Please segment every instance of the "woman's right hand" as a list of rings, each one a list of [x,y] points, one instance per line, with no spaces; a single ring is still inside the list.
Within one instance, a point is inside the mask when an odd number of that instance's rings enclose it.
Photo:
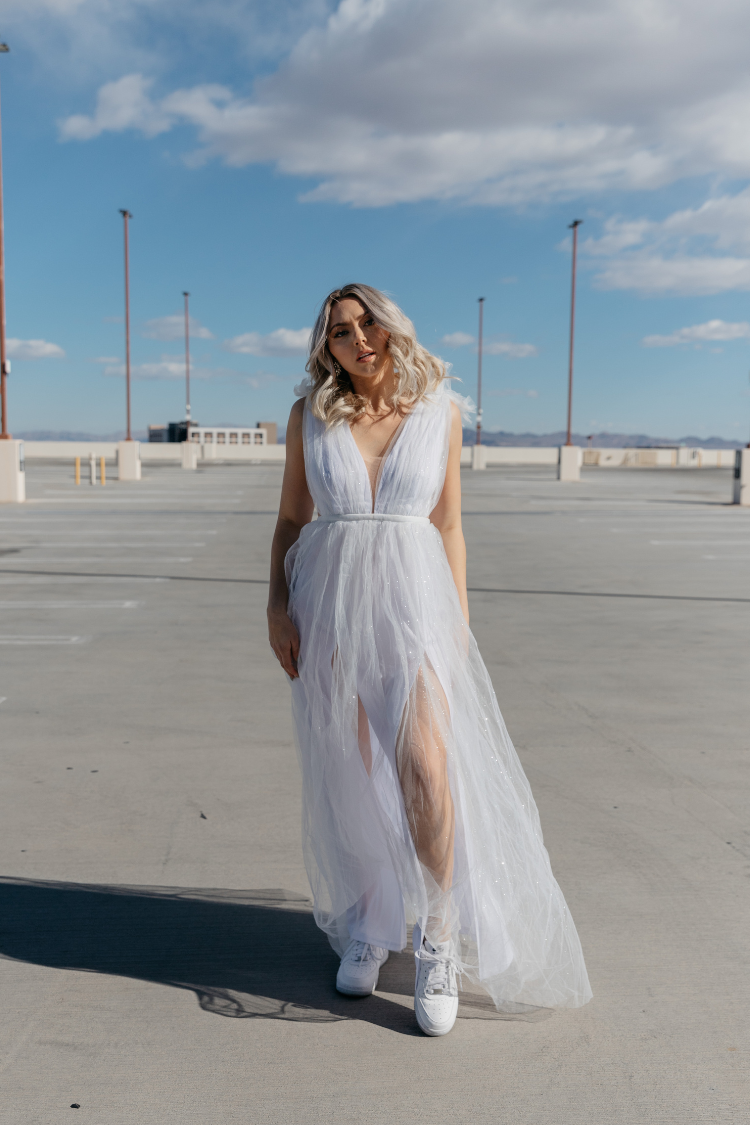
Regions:
[[[285,672],[293,679],[298,677],[297,663],[299,655],[300,642],[299,635],[296,628],[285,610],[277,611],[268,611],[269,636],[270,645]]]

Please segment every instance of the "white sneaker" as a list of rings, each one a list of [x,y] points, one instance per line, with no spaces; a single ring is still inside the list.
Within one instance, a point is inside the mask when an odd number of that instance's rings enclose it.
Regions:
[[[424,938],[416,953],[415,1015],[420,1028],[427,1036],[441,1036],[450,1032],[454,1025],[458,1010],[458,995],[455,966],[450,957],[450,941],[433,945]]]
[[[336,988],[341,993],[354,996],[365,996],[373,993],[377,985],[380,967],[388,960],[389,950],[360,941],[354,940],[349,944],[341,961],[336,980]]]

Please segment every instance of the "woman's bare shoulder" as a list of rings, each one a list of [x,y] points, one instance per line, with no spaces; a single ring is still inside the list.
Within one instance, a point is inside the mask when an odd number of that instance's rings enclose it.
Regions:
[[[301,435],[305,400],[299,398],[293,405],[290,411],[288,426],[288,434],[290,438]]]

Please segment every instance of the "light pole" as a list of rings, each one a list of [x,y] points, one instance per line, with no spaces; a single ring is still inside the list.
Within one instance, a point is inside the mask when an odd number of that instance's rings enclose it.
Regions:
[[[186,381],[186,440],[190,441],[191,412],[190,393],[190,364],[189,341],[189,292],[183,290],[184,303],[185,359]]]
[[[10,370],[10,365],[6,355],[6,324],[5,301],[5,266],[4,243],[3,205],[2,192],[2,161],[1,138],[0,133],[0,416],[0,439],[7,440],[11,438],[7,428],[7,401],[6,380]],[[8,53],[9,47],[4,43],[0,43],[0,53]]]
[[[577,256],[577,231],[583,220],[574,220],[569,226],[573,233],[571,296],[569,358],[568,400],[567,429],[566,446],[572,446],[572,405],[573,383],[574,341],[575,311]]]
[[[129,221],[133,215],[126,209],[120,209],[124,225],[124,264],[125,286],[125,328],[126,362],[126,441],[132,441],[131,426],[130,346],[130,319],[129,296]]]
[[[483,308],[485,297],[478,298],[479,310],[478,347],[478,373],[477,406],[476,445],[481,446],[482,406],[482,367],[483,345]]]

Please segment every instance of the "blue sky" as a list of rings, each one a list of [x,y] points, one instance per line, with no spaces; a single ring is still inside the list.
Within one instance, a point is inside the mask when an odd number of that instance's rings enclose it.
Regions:
[[[750,9],[738,0],[656,0],[644,6],[621,0],[410,0],[255,0],[0,0],[0,34],[12,48],[0,61],[2,89],[11,429],[113,432],[124,426],[121,206],[130,208],[134,427],[179,419],[184,411],[182,340],[173,321],[189,288],[194,323],[193,417],[205,424],[285,420],[304,366],[304,333],[328,288],[356,279],[389,290],[414,320],[423,342],[451,362],[465,392],[475,395],[477,297],[485,296],[485,427],[542,432],[562,428],[565,419],[570,259],[567,224],[581,217],[574,428],[746,439],[750,434],[750,89],[746,61]]]

